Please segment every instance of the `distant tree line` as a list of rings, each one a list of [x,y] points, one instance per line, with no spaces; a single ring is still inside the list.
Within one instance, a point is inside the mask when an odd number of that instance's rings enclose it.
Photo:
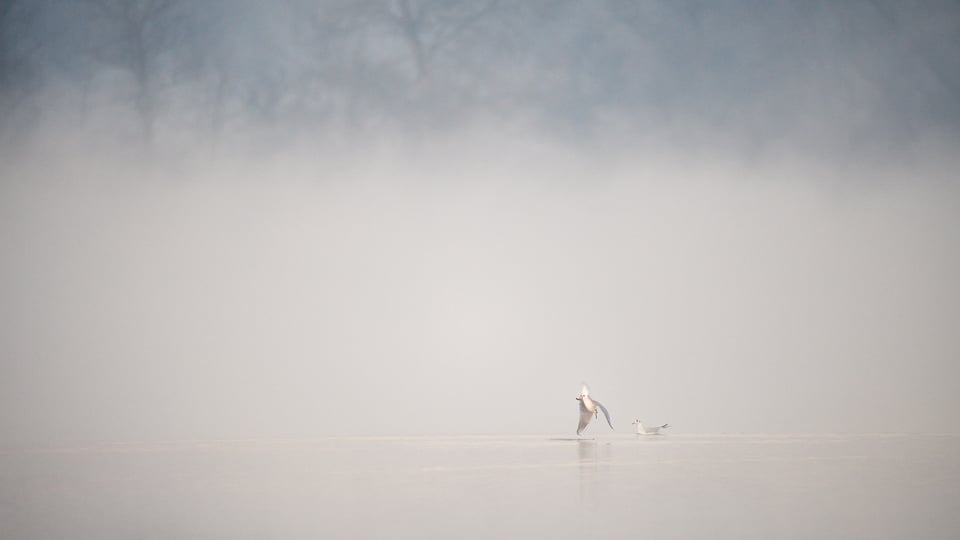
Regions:
[[[150,144],[174,132],[212,141],[243,137],[282,142],[305,135],[337,137],[391,132],[415,135],[481,121],[506,122],[583,135],[615,126],[643,133],[700,126],[759,140],[779,137],[786,130],[802,130],[814,137],[839,130],[846,137],[874,137],[882,131],[900,138],[930,127],[955,134],[960,123],[960,10],[955,2],[823,1],[728,2],[604,0],[272,0],[0,0],[0,119],[5,137],[16,137],[39,125],[88,126]]]

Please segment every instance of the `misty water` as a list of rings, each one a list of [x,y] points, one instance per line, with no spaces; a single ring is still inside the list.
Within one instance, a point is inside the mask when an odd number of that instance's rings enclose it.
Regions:
[[[164,443],[125,443],[4,449],[0,456],[0,538],[406,538],[776,538],[953,538],[960,526],[960,435],[638,435],[596,433],[596,439],[552,436],[375,437],[185,441]]]
[[[0,0],[0,540],[57,538],[861,538],[960,538],[960,434],[960,384],[960,4],[956,0],[828,2],[811,1],[339,0]],[[616,432],[595,420],[583,441],[573,437],[582,380],[611,413]],[[675,425],[664,436],[636,438],[627,427],[635,419]]]

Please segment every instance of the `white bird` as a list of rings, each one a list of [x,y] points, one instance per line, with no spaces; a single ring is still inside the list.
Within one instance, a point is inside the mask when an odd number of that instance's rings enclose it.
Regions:
[[[580,417],[577,433],[578,437],[586,426],[590,423],[591,419],[597,416],[598,409],[603,413],[607,422],[611,429],[614,429],[610,420],[609,414],[606,408],[597,401],[589,398],[589,388],[583,383],[580,395],[575,399],[579,401]]]
[[[660,426],[645,428],[640,420],[638,419],[631,423],[636,425],[637,434],[641,434],[654,435],[659,434],[660,429],[665,429],[669,427],[669,424],[664,424]]]

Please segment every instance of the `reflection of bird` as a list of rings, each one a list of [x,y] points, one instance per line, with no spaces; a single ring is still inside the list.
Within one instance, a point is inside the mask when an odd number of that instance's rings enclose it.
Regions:
[[[603,405],[589,397],[589,389],[584,383],[580,394],[576,399],[579,401],[580,417],[577,433],[578,437],[584,429],[590,422],[593,417],[597,416],[598,409],[603,413],[607,422],[611,429],[614,429],[610,420],[609,414],[607,410]]]
[[[637,434],[641,434],[654,435],[659,434],[660,429],[665,429],[669,427],[669,424],[665,424],[649,428],[645,428],[642,423],[638,418],[637,420],[631,424],[636,424]]]

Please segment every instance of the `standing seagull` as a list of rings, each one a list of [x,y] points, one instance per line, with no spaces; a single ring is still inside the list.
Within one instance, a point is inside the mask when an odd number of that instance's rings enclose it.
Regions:
[[[636,421],[631,424],[636,424],[637,434],[658,435],[660,430],[670,427],[669,424],[665,424],[649,428],[645,428],[642,423],[638,418]]]
[[[584,429],[590,422],[593,417],[597,416],[598,408],[604,415],[606,420],[612,429],[614,429],[610,420],[608,411],[603,405],[589,397],[589,391],[587,385],[583,384],[580,395],[575,399],[579,401],[580,417],[577,433],[578,437]]]

